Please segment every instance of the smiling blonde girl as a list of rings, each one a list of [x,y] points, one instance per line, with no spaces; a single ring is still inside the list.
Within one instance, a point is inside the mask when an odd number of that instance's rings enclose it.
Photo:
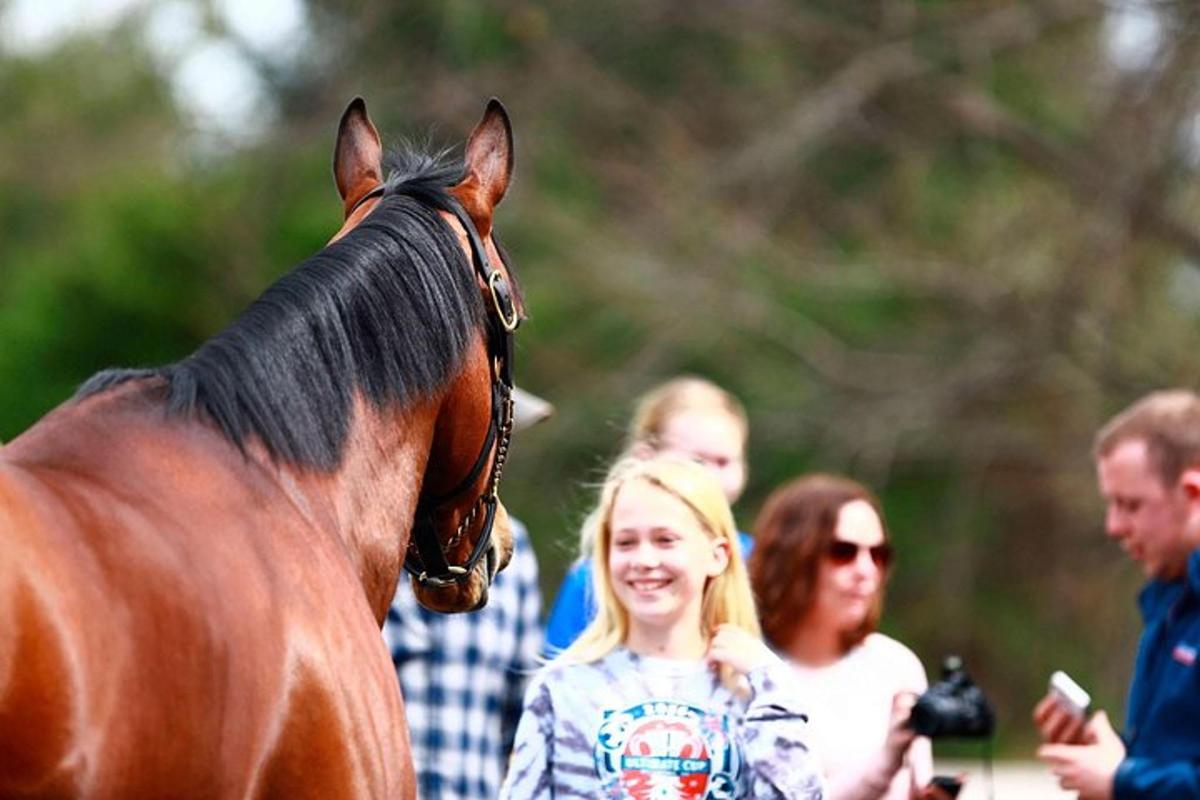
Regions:
[[[671,455],[700,463],[715,475],[729,504],[735,503],[744,489],[747,476],[746,450],[749,431],[747,414],[741,402],[728,391],[701,377],[686,375],[670,379],[638,398],[627,433],[624,452],[643,458]],[[586,526],[580,542],[580,558],[572,566],[563,581],[548,614],[545,636],[548,652],[557,654],[574,642],[595,616],[597,606],[593,593],[591,528]],[[747,533],[738,532],[740,555],[747,557],[753,542]]]
[[[563,797],[719,799],[723,798],[821,798],[821,783],[805,740],[806,724],[801,701],[785,689],[788,668],[761,641],[747,575],[736,545],[734,523],[722,488],[709,469],[678,457],[662,456],[647,460],[626,458],[612,469],[588,524],[595,527],[593,553],[598,615],[577,641],[537,675],[529,688],[502,797],[524,800]]]

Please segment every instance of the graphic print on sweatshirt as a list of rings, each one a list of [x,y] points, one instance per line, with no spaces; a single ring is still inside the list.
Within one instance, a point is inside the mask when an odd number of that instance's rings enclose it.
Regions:
[[[672,701],[650,700],[619,711],[606,709],[594,750],[596,768],[608,798],[626,800],[726,800],[734,797],[741,765],[739,752],[732,742],[726,718],[696,707]]]

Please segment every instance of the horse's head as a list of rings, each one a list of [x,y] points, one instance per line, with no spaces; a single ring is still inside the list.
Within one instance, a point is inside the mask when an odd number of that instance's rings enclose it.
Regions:
[[[430,199],[458,240],[463,254],[462,269],[475,272],[486,321],[467,350],[460,370],[448,383],[438,409],[422,489],[405,560],[417,599],[433,610],[447,612],[472,610],[486,603],[490,581],[511,557],[512,537],[508,516],[498,497],[498,485],[512,430],[512,335],[524,313],[505,259],[493,236],[493,211],[505,194],[511,173],[513,146],[510,122],[502,105],[493,98],[467,142],[462,175],[442,195],[451,199],[441,206],[433,194]],[[352,101],[340,123],[334,161],[335,180],[344,205],[345,222],[333,240],[341,238],[367,218],[389,189],[383,173],[381,141],[361,99]]]

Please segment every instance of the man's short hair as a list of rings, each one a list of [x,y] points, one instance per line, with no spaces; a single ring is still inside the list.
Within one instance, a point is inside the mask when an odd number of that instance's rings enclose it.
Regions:
[[[1114,417],[1100,429],[1094,440],[1093,454],[1096,459],[1108,456],[1120,445],[1127,441],[1138,440],[1145,442],[1150,465],[1164,486],[1172,486],[1187,467],[1200,465],[1200,396],[1189,390],[1174,389],[1154,392],[1144,397]]]

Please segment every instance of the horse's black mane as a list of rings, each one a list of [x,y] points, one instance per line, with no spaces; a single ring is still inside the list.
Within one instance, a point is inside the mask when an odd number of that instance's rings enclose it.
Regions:
[[[356,390],[379,407],[437,391],[454,373],[475,330],[483,323],[484,307],[473,269],[467,264],[455,234],[436,212],[454,202],[446,190],[462,176],[462,163],[408,149],[389,156],[386,194],[363,222],[343,238],[310,257],[265,291],[237,320],[182,361],[154,369],[112,369],[96,374],[81,387],[76,397],[90,396],[131,380],[154,378],[166,380],[167,414],[183,418],[206,414],[241,449],[249,436],[257,436],[273,456],[292,463],[332,469],[339,463],[351,422],[352,399]]]

